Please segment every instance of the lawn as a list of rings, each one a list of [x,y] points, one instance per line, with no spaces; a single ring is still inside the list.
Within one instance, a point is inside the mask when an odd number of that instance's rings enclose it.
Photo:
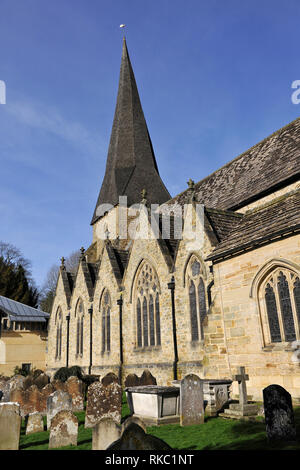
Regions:
[[[191,450],[300,450],[300,407],[294,408],[298,439],[296,443],[268,444],[266,437],[265,426],[263,418],[258,418],[254,421],[247,422],[221,418],[205,417],[205,423],[201,425],[182,427],[176,424],[157,427],[148,427],[146,432],[162,439],[170,445],[173,449],[184,450],[190,449]],[[25,434],[25,424],[23,420],[22,424],[20,444],[20,450],[48,450],[49,431],[34,434],[27,436]],[[92,429],[84,429],[84,412],[75,413],[78,419],[79,424],[78,439],[78,447],[70,446],[62,448],[64,450],[91,450],[92,444]],[[126,398],[123,398],[122,415],[123,420],[129,414],[129,410],[127,405]]]

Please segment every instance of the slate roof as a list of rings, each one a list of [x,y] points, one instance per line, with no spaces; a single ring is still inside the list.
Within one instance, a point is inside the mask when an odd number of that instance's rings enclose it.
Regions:
[[[166,202],[171,197],[159,175],[158,169],[150,137],[141,104],[137,87],[126,44],[124,38],[117,101],[109,147],[105,174],[91,224],[95,223],[102,214],[97,213],[98,206],[105,203],[116,205],[119,201],[119,195],[127,195],[127,206],[141,202],[141,190],[146,189],[148,202],[159,204]]]
[[[212,208],[236,210],[291,182],[300,180],[300,118],[297,119],[274,133],[216,171],[202,180],[195,184],[195,194],[197,202],[201,203],[208,207]],[[189,203],[190,192],[188,189],[168,201],[168,204],[178,203],[182,205]]]
[[[205,213],[207,217],[209,222],[215,233],[219,242],[225,239],[228,235],[239,223],[243,215],[235,212],[215,209],[205,208]]]
[[[45,323],[50,316],[49,314],[42,311],[13,300],[2,296],[0,296],[0,311],[4,312],[9,317],[11,321],[39,322]]]
[[[243,250],[247,250],[291,234],[300,232],[300,188],[276,199],[256,209],[246,212],[228,234],[218,245],[207,259],[213,261],[238,254]]]

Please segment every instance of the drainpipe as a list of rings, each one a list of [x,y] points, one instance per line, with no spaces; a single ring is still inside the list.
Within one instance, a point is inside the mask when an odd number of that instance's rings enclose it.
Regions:
[[[90,316],[90,360],[89,371],[89,375],[91,374],[92,366],[92,323],[93,309],[93,305],[91,305],[91,306],[88,310],[88,312]]]
[[[174,352],[173,373],[173,380],[178,380],[177,371],[178,358],[177,339],[176,327],[175,308],[175,279],[173,275],[171,279],[171,280],[172,281],[168,283],[168,288],[171,292],[171,297],[172,315],[173,337]]]
[[[67,325],[67,336],[66,353],[66,367],[69,367],[69,332],[70,318],[70,314],[68,313],[66,317]]]
[[[123,344],[122,325],[122,320],[123,306],[123,302],[122,293],[120,293],[120,297],[117,301],[117,305],[119,305],[119,327],[120,347],[120,356],[119,375],[119,381],[120,385],[122,385],[122,381],[123,363]]]

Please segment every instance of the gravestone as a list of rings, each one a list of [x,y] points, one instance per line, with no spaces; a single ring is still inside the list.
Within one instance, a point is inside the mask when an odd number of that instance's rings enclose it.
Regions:
[[[113,382],[106,386],[99,382],[95,382],[88,387],[85,421],[85,428],[93,427],[102,419],[106,417],[114,420],[115,422],[120,423],[121,419],[122,393],[122,388],[117,382]]]
[[[21,423],[20,408],[17,403],[8,402],[6,403],[0,403],[0,450],[18,450],[19,446]]]
[[[50,429],[49,442],[49,448],[57,448],[72,445],[77,446],[78,428],[78,421],[75,415],[71,411],[63,410],[55,414],[51,421]]]
[[[224,413],[220,413],[219,416],[226,418],[236,419],[251,420],[255,419],[258,414],[259,409],[258,405],[247,402],[247,392],[246,383],[249,379],[249,375],[245,373],[245,367],[239,366],[237,369],[237,374],[233,376],[233,380],[238,381],[239,387],[239,403],[232,403],[229,405],[229,409],[225,409]]]
[[[70,376],[66,382],[66,389],[65,391],[71,395],[72,399],[72,407],[73,411],[82,411],[84,408],[84,383],[75,376]]]
[[[50,380],[49,376],[44,373],[40,373],[34,380],[34,383],[38,388],[40,390],[44,388],[45,386],[49,384]]]
[[[93,427],[92,432],[92,450],[106,450],[109,446],[120,438],[121,432],[121,425],[110,418],[103,418]]]
[[[140,378],[139,383],[140,386],[153,385],[157,385],[157,383],[156,379],[147,368],[146,370],[144,370]]]
[[[190,374],[185,376],[180,385],[180,425],[183,426],[202,424],[204,423],[204,407],[203,386],[203,382],[196,374]]]
[[[135,387],[140,385],[140,381],[139,377],[135,374],[130,374],[126,377],[125,382],[125,387]]]
[[[66,392],[65,392],[58,390],[50,395],[47,400],[47,428],[49,431],[50,427],[51,421],[56,414],[61,411],[72,411],[72,397]]]
[[[267,436],[270,441],[282,440],[283,441],[296,441],[296,430],[291,395],[282,387],[278,385],[271,385],[263,389],[264,410]]]
[[[118,377],[113,373],[111,372],[107,374],[102,378],[101,382],[104,386],[108,386],[109,384],[114,383],[112,382],[118,383]]]
[[[135,423],[131,423],[124,431],[120,439],[119,439],[108,447],[106,450],[112,451],[121,450],[170,450],[171,448],[167,443],[160,439],[154,436],[146,434],[144,430],[140,426]]]
[[[9,378],[5,377],[1,377],[0,382],[0,389],[2,393],[2,398],[0,398],[0,402],[9,402],[10,400],[10,387]]]
[[[41,413],[35,412],[36,413],[29,414],[26,427],[26,435],[44,431],[44,424],[43,417]]]
[[[145,433],[147,432],[147,428],[145,423],[143,420],[136,416],[130,416],[122,423],[121,432],[122,435],[127,427],[128,428],[132,423],[136,424],[143,429]]]

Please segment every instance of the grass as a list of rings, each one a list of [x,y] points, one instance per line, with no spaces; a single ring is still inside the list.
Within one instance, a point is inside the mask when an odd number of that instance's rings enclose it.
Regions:
[[[173,449],[184,450],[296,450],[300,450],[300,407],[294,408],[297,433],[298,439],[296,443],[276,443],[271,444],[267,442],[264,419],[261,416],[254,421],[242,421],[227,419],[209,417],[205,417],[205,424],[185,427],[182,427],[178,424],[148,427],[146,432],[162,439],[170,445]],[[49,435],[49,431],[37,433],[25,436],[25,424],[23,419],[21,431],[20,450],[48,450]],[[85,411],[76,413],[79,422],[78,437],[78,446],[69,446],[61,448],[61,450],[91,450],[92,446],[92,429],[84,429],[84,421]],[[122,411],[122,420],[129,416],[129,410],[125,396],[123,396]]]

